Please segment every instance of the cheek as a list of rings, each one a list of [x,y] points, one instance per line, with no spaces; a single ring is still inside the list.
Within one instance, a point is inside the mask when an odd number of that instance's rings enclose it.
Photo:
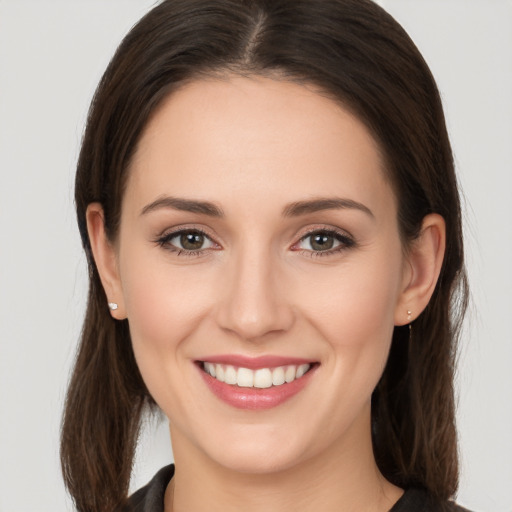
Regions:
[[[123,293],[135,358],[144,381],[151,395],[169,417],[173,411],[183,415],[188,406],[184,398],[191,396],[193,390],[188,388],[190,382],[182,377],[191,371],[187,342],[209,309],[211,300],[205,291],[212,287],[207,285],[208,277],[194,268],[184,267],[176,268],[161,257],[157,258],[142,254],[132,253],[123,262],[122,271]],[[184,393],[177,393],[176,389],[181,389]]]
[[[122,262],[121,273],[123,285],[123,294],[135,352],[147,351],[157,356],[165,354],[169,357],[169,349],[178,350],[181,342],[193,331],[201,317],[205,315],[210,302],[207,283],[209,277],[198,271],[193,266],[176,268],[159,255],[155,257],[154,252],[141,252],[132,254]]]
[[[329,339],[343,338],[342,333],[376,331],[382,330],[382,326],[393,324],[394,300],[393,294],[386,287],[378,288],[376,281],[370,284],[359,281],[351,284],[351,279],[344,279],[342,284],[326,296],[316,293],[311,295],[311,305],[309,309],[309,316],[312,322],[316,324],[319,330],[329,332]]]
[[[311,282],[296,293],[304,298],[302,309],[310,322],[328,343],[330,350],[340,357],[331,358],[338,364],[347,365],[348,360],[353,367],[365,364],[379,369],[385,365],[394,327],[394,315],[402,284],[402,259],[400,245],[383,251],[372,253],[351,260],[332,271],[316,276],[315,282]]]

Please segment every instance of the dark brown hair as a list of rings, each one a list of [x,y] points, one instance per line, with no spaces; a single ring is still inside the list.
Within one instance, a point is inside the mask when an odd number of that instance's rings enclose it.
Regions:
[[[373,445],[377,462],[386,479],[401,487],[422,486],[442,500],[452,496],[458,485],[458,471],[453,382],[456,339],[467,296],[463,259],[460,205],[452,156],[438,90],[427,66],[414,44],[395,20],[370,0],[166,0],[149,12],[125,37],[99,84],[90,109],[76,173],[76,203],[78,223],[89,266],[90,288],[82,336],[68,392],[62,429],[61,458],[65,482],[80,512],[108,512],[118,508],[126,498],[139,427],[146,406],[154,405],[135,363],[127,321],[112,320],[92,255],[86,227],[85,209],[92,202],[102,203],[107,233],[112,241],[117,236],[124,187],[131,158],[147,122],[164,97],[191,80],[221,74],[265,75],[314,85],[357,115],[376,138],[386,161],[386,170],[398,199],[400,233],[406,246],[418,235],[424,216],[435,211],[445,218],[447,229],[447,247],[441,274],[429,305],[414,323],[411,341],[407,327],[395,327],[388,364],[372,398]]]

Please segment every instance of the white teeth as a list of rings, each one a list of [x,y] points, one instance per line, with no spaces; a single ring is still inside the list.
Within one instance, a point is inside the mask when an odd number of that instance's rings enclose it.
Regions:
[[[253,387],[254,385],[254,373],[252,370],[245,368],[239,368],[237,374],[237,385],[240,387]]]
[[[224,382],[228,384],[233,385],[237,384],[237,373],[236,369],[232,366],[228,365],[225,370],[224,377]]]
[[[225,380],[225,374],[224,369],[221,364],[217,364],[216,366],[215,364],[215,370],[216,378],[220,381],[224,382]]]
[[[306,373],[309,368],[309,364],[303,364],[298,367],[296,374],[296,378],[300,378],[301,377]]]
[[[287,366],[285,370],[285,379],[286,383],[289,383],[295,380],[296,374],[296,367],[294,366]]]
[[[272,374],[271,369],[265,368],[263,369],[259,369],[254,372],[254,387],[259,388],[268,388],[272,386]]]
[[[214,364],[205,361],[203,364],[204,371],[221,382],[241,387],[268,388],[281,385],[292,382],[296,379],[300,378],[310,369],[311,365],[309,364],[283,366],[274,368],[264,368],[253,370],[241,367],[237,368],[231,365]]]
[[[205,362],[204,364],[204,368],[206,372],[210,374],[212,377],[216,377],[215,366],[214,364]]]
[[[278,367],[273,370],[272,375],[272,384],[276,386],[281,385],[285,383],[285,375],[284,368],[282,367]]]

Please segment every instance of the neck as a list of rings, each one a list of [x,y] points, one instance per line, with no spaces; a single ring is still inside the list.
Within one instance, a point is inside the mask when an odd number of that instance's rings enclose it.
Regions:
[[[267,473],[241,473],[217,464],[195,448],[187,445],[187,441],[177,432],[172,432],[176,467],[175,476],[166,493],[165,512],[181,512],[207,509],[213,512],[255,511],[280,512],[340,511],[349,512],[387,512],[404,492],[386,480],[377,468],[371,444],[370,422],[366,421],[366,428],[361,431],[361,425],[353,425],[348,433],[337,444],[320,453],[289,468]]]

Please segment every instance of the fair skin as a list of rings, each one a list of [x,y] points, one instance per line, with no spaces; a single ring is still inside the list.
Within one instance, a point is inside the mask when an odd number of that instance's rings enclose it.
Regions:
[[[398,232],[396,198],[387,179],[377,145],[363,124],[346,110],[311,88],[289,82],[259,77],[200,80],[184,86],[163,103],[146,127],[131,166],[123,203],[119,235],[114,243],[105,238],[101,205],[90,204],[87,215],[91,244],[107,297],[120,305],[112,314],[117,319],[128,319],[136,361],[149,391],[169,419],[177,472],[165,498],[166,511],[206,510],[221,511],[388,511],[404,492],[387,481],[377,469],[372,450],[370,426],[370,398],[386,364],[394,326],[407,324],[425,308],[435,287],[444,251],[444,222],[437,214],[425,217],[419,239],[405,251]],[[260,368],[256,357],[307,360],[309,372],[286,387],[302,383],[288,399],[269,406],[260,397],[275,397],[269,389],[251,389],[247,399],[261,405],[252,407],[231,390],[238,384],[219,384],[228,400],[212,391],[215,379],[206,375],[204,363],[228,357],[244,357]]]

